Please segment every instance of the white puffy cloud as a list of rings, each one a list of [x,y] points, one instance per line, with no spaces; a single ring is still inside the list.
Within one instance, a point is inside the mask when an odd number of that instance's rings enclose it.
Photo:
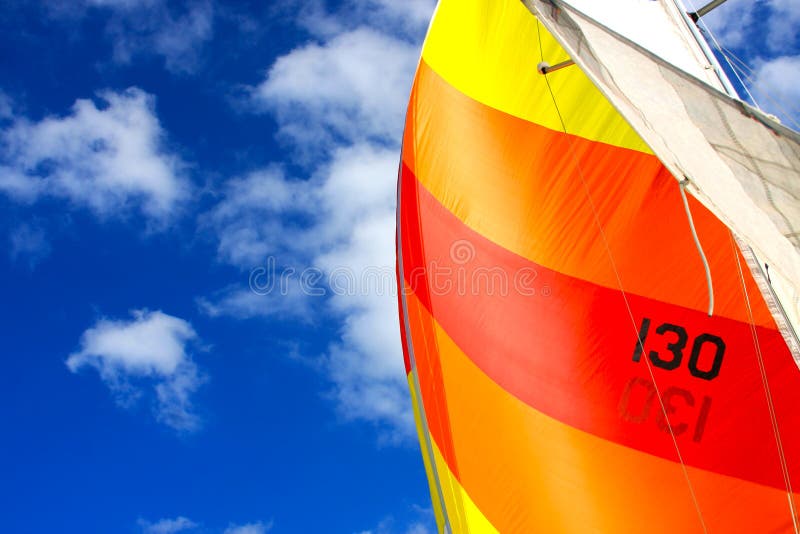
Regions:
[[[102,319],[83,333],[80,342],[80,349],[68,357],[66,364],[73,373],[87,367],[96,369],[102,379],[114,393],[119,403],[124,406],[133,404],[143,393],[143,383],[152,386],[156,418],[165,425],[180,431],[192,431],[199,428],[200,420],[193,410],[191,395],[204,381],[196,365],[187,352],[187,345],[198,337],[188,321],[157,311],[137,310],[132,312],[133,320],[116,320]]]
[[[340,338],[331,345],[322,363],[333,383],[332,395],[344,419],[361,419],[389,425],[386,437],[397,439],[412,436],[413,427],[398,331],[394,265],[395,183],[398,155],[397,148],[384,148],[367,143],[334,148],[329,161],[318,166],[313,177],[306,181],[289,180],[275,170],[255,173],[231,183],[224,198],[208,216],[217,231],[221,259],[250,270],[251,288],[231,288],[215,299],[201,299],[201,306],[208,314],[244,317],[273,315],[312,320],[312,310],[320,311],[319,303],[341,320]],[[297,285],[305,266],[312,266],[321,277],[310,287]],[[302,224],[291,224],[293,217],[302,219]],[[287,267],[296,266],[286,280]]]
[[[286,179],[282,171],[277,166],[254,172],[244,177],[230,180],[226,185],[220,202],[202,218],[202,223],[216,229],[219,240],[218,251],[219,257],[232,264],[250,268],[260,264],[269,256],[279,253],[285,254],[301,242],[296,234],[304,232],[303,221],[299,220],[292,224],[287,223],[286,217],[301,216],[313,209],[313,190],[316,184],[308,181],[294,181]]]
[[[78,206],[85,206],[101,216],[118,215],[136,207],[153,219],[164,220],[187,195],[189,186],[181,171],[183,165],[179,157],[164,147],[164,133],[155,114],[153,97],[135,87],[122,92],[103,91],[99,94],[100,106],[91,100],[77,99],[69,115],[61,117],[47,117],[35,122],[20,117],[0,131],[0,190],[18,200],[30,202],[46,196],[63,198]]]
[[[751,0],[729,0],[724,6],[712,11],[703,18],[703,22],[726,47],[738,47],[744,44],[749,36],[749,32],[754,20],[755,10],[760,9],[757,4]],[[698,1],[694,6],[698,8],[705,4]]]
[[[794,45],[800,45],[798,41],[798,26],[800,26],[800,3],[795,0],[769,0],[768,4],[771,9],[771,13],[768,23],[767,43],[774,52],[781,52]]]
[[[757,66],[754,77],[754,83],[751,89],[761,105],[774,113],[782,120],[797,130],[800,125],[800,106],[797,105],[800,101],[800,55],[793,56],[783,56],[762,62]]]
[[[251,523],[240,525],[230,525],[224,532],[224,534],[265,534],[272,529],[272,522],[265,523],[261,522],[257,522],[255,523]]]
[[[722,46],[728,49],[726,55],[734,54],[738,56],[730,60],[740,72],[740,76],[762,109],[773,114],[796,129],[800,126],[800,109],[797,105],[798,99],[798,58],[800,54],[800,3],[795,0],[766,0],[755,2],[748,0],[731,0],[704,17],[703,22],[708,26]]]
[[[263,82],[252,90],[254,102],[264,109],[274,110],[279,120],[281,133],[302,148],[318,150],[320,145],[339,141],[354,142],[367,140],[389,142],[397,139],[402,129],[405,108],[396,104],[406,100],[410,89],[410,83],[418,58],[418,48],[412,44],[370,28],[362,27],[337,35],[324,43],[312,43],[296,49],[275,61]]]
[[[798,45],[797,27],[800,22],[800,4],[795,0],[730,0],[703,17],[703,23],[707,25],[717,39],[729,48],[757,48],[766,43],[770,52],[783,52]],[[706,2],[696,2],[694,7],[699,7]]]
[[[198,524],[183,516],[172,519],[162,519],[154,523],[141,519],[138,522],[143,534],[173,534],[179,532],[195,529],[198,525]]]
[[[299,168],[308,172],[298,180],[275,166],[232,181],[216,208],[205,218],[217,230],[219,258],[245,269],[260,268],[270,256],[279,267],[314,268],[322,275],[314,289],[323,289],[323,295],[301,292],[316,314],[339,322],[339,335],[315,364],[330,378],[330,394],[342,419],[370,421],[381,429],[381,438],[392,440],[412,438],[414,430],[400,343],[394,274],[395,194],[401,132],[414,70],[418,62],[421,33],[434,7],[431,1],[346,0],[338,12],[326,13],[318,1],[301,9],[300,21],[317,39],[275,60],[262,83],[251,89],[251,103],[276,115],[282,139],[287,142]],[[274,309],[274,294],[243,296],[248,289],[239,287],[209,303],[214,313],[253,316],[253,309]]]
[[[344,278],[348,291],[341,291],[331,297],[329,305],[343,320],[339,342],[331,345],[327,360],[329,374],[335,385],[335,394],[342,416],[387,423],[397,432],[393,437],[408,437],[414,433],[400,342],[396,297],[394,262],[394,174],[397,164],[397,153],[389,150],[369,154],[358,147],[340,151],[330,168],[329,180],[325,189],[333,221],[339,220],[337,244],[320,253],[314,262],[327,273],[340,273],[331,281],[342,288],[342,273],[352,273],[352,277]],[[348,197],[348,190],[361,186],[365,194]]]

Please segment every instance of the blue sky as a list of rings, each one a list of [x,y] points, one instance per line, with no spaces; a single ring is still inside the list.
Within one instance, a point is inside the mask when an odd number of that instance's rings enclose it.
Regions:
[[[3,532],[227,533],[300,532],[424,534],[434,530],[425,478],[414,433],[402,363],[393,290],[395,180],[404,108],[433,0],[375,0],[250,2],[139,0],[78,0],[69,2],[4,2],[0,18],[0,238],[5,244],[0,258],[0,337],[4,342],[0,380],[0,497]],[[800,9],[794,0],[730,1],[709,20],[716,34],[754,68],[752,84],[761,104],[788,121],[800,97]],[[766,92],[789,104],[781,110],[758,95]]]

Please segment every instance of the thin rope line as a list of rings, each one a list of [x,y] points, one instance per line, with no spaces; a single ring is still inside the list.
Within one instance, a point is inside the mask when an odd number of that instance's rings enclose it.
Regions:
[[[749,98],[755,107],[760,108],[757,102],[747,87],[744,83],[726,55],[722,53],[723,57]],[[714,34],[701,18],[697,21],[703,26],[699,26],[702,32],[707,33],[714,45],[721,51],[721,46],[716,38]],[[697,12],[697,9],[692,0],[687,0],[692,11]]]
[[[785,119],[796,128],[800,128],[800,122],[794,118],[800,114],[800,109],[795,108],[793,104],[771,94],[762,88],[759,92],[760,96],[773,105],[776,111],[782,113]],[[731,59],[735,62],[734,68],[738,68],[740,72],[744,77],[744,81],[755,87],[756,85],[756,71],[749,66],[745,61],[736,56],[736,54],[729,49],[720,45],[720,52]]]
[[[569,135],[547,75],[545,74],[545,81],[563,130],[565,134],[587,199],[591,208],[594,220],[599,230],[602,240],[610,261],[632,325],[634,329],[639,344],[643,349],[643,345],[639,331],[629,303],[606,236],[600,221],[596,208],[592,199],[578,159],[575,155],[575,151],[572,139]],[[686,480],[691,498],[695,508],[704,533],[708,532],[699,504],[681,453],[664,404],[663,399],[650,363],[649,358],[645,357],[644,361],[657,395],[660,407],[668,428],[684,476]],[[537,16],[537,32],[540,54],[540,60],[544,62],[541,34],[541,23]]]
[[[797,521],[797,512],[794,501],[789,469],[783,446],[771,392],[756,328],[750,301],[742,268],[732,232],[729,230],[730,242],[736,259],[737,267],[747,311],[749,323],[765,395],[767,402],[771,423],[779,457],[779,461],[787,493],[787,497],[795,533],[800,533],[800,527]]]
[[[732,65],[730,60],[726,54],[722,51],[722,47],[713,33],[704,22],[701,21],[703,31],[709,35],[713,43],[721,53],[726,62],[749,98],[750,100],[757,108],[761,109],[760,106],[747,86],[740,77],[735,67]]]
[[[745,82],[748,81],[753,85],[755,71],[744,61],[734,53],[719,42],[714,33],[702,18],[698,21],[701,25],[701,32],[707,34],[710,38],[713,44],[722,56],[736,78],[754,106],[759,109],[763,110]],[[793,108],[791,103],[781,101],[771,95],[762,89],[759,93],[760,96],[767,100],[775,106],[776,110],[783,114],[793,126],[800,127],[800,123],[793,117],[798,112]],[[693,10],[696,11],[692,1],[688,0]],[[744,75],[744,80],[740,75]]]
[[[685,187],[689,183],[689,179],[687,178],[680,182],[680,192],[692,235],[705,271],[708,290],[708,316],[712,317],[714,308],[714,293],[710,268],[708,262],[697,234],[685,191]]]

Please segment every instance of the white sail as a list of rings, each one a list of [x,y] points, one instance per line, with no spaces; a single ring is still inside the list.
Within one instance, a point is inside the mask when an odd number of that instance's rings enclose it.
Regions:
[[[698,40],[684,20],[685,15],[672,0],[604,0],[600,3],[596,0],[569,0],[565,2],[575,9],[619,34],[624,36],[669,63],[713,86],[725,90],[725,74],[720,74],[708,57],[709,53]]]
[[[650,43],[656,43],[651,51],[618,34],[570,4],[587,4],[583,2],[563,2],[556,0],[523,0],[524,4],[535,14],[631,125],[678,180],[688,179],[687,189],[733,230],[749,259],[778,323],[796,359],[800,358],[794,333],[800,324],[800,147],[800,135],[774,121],[759,111],[721,92],[717,83],[693,69],[688,55],[682,55],[674,40],[650,38]],[[652,7],[665,9],[661,3],[648,2]],[[768,269],[769,283],[760,271]]]

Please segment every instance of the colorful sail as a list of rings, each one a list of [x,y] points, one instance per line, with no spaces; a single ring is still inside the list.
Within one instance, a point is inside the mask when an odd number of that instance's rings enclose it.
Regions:
[[[409,103],[398,188],[398,271],[401,323],[409,384],[440,532],[464,533],[601,532],[606,533],[795,532],[800,471],[800,372],[738,244],[740,236],[714,212],[681,189],[682,180],[616,106],[583,63],[541,75],[536,65],[575,59],[546,27],[571,22],[554,14],[545,24],[518,0],[441,0],[426,39]]]
[[[768,286],[762,285],[798,364],[800,356],[796,333],[800,323],[800,155],[800,134],[782,126],[755,109],[712,88],[604,27],[566,3],[559,2],[556,9],[550,0],[525,0],[526,5],[556,34],[601,90],[643,138],[674,175],[686,179],[689,190],[740,237],[762,262],[753,266],[759,279],[766,279],[766,264],[771,272]]]

